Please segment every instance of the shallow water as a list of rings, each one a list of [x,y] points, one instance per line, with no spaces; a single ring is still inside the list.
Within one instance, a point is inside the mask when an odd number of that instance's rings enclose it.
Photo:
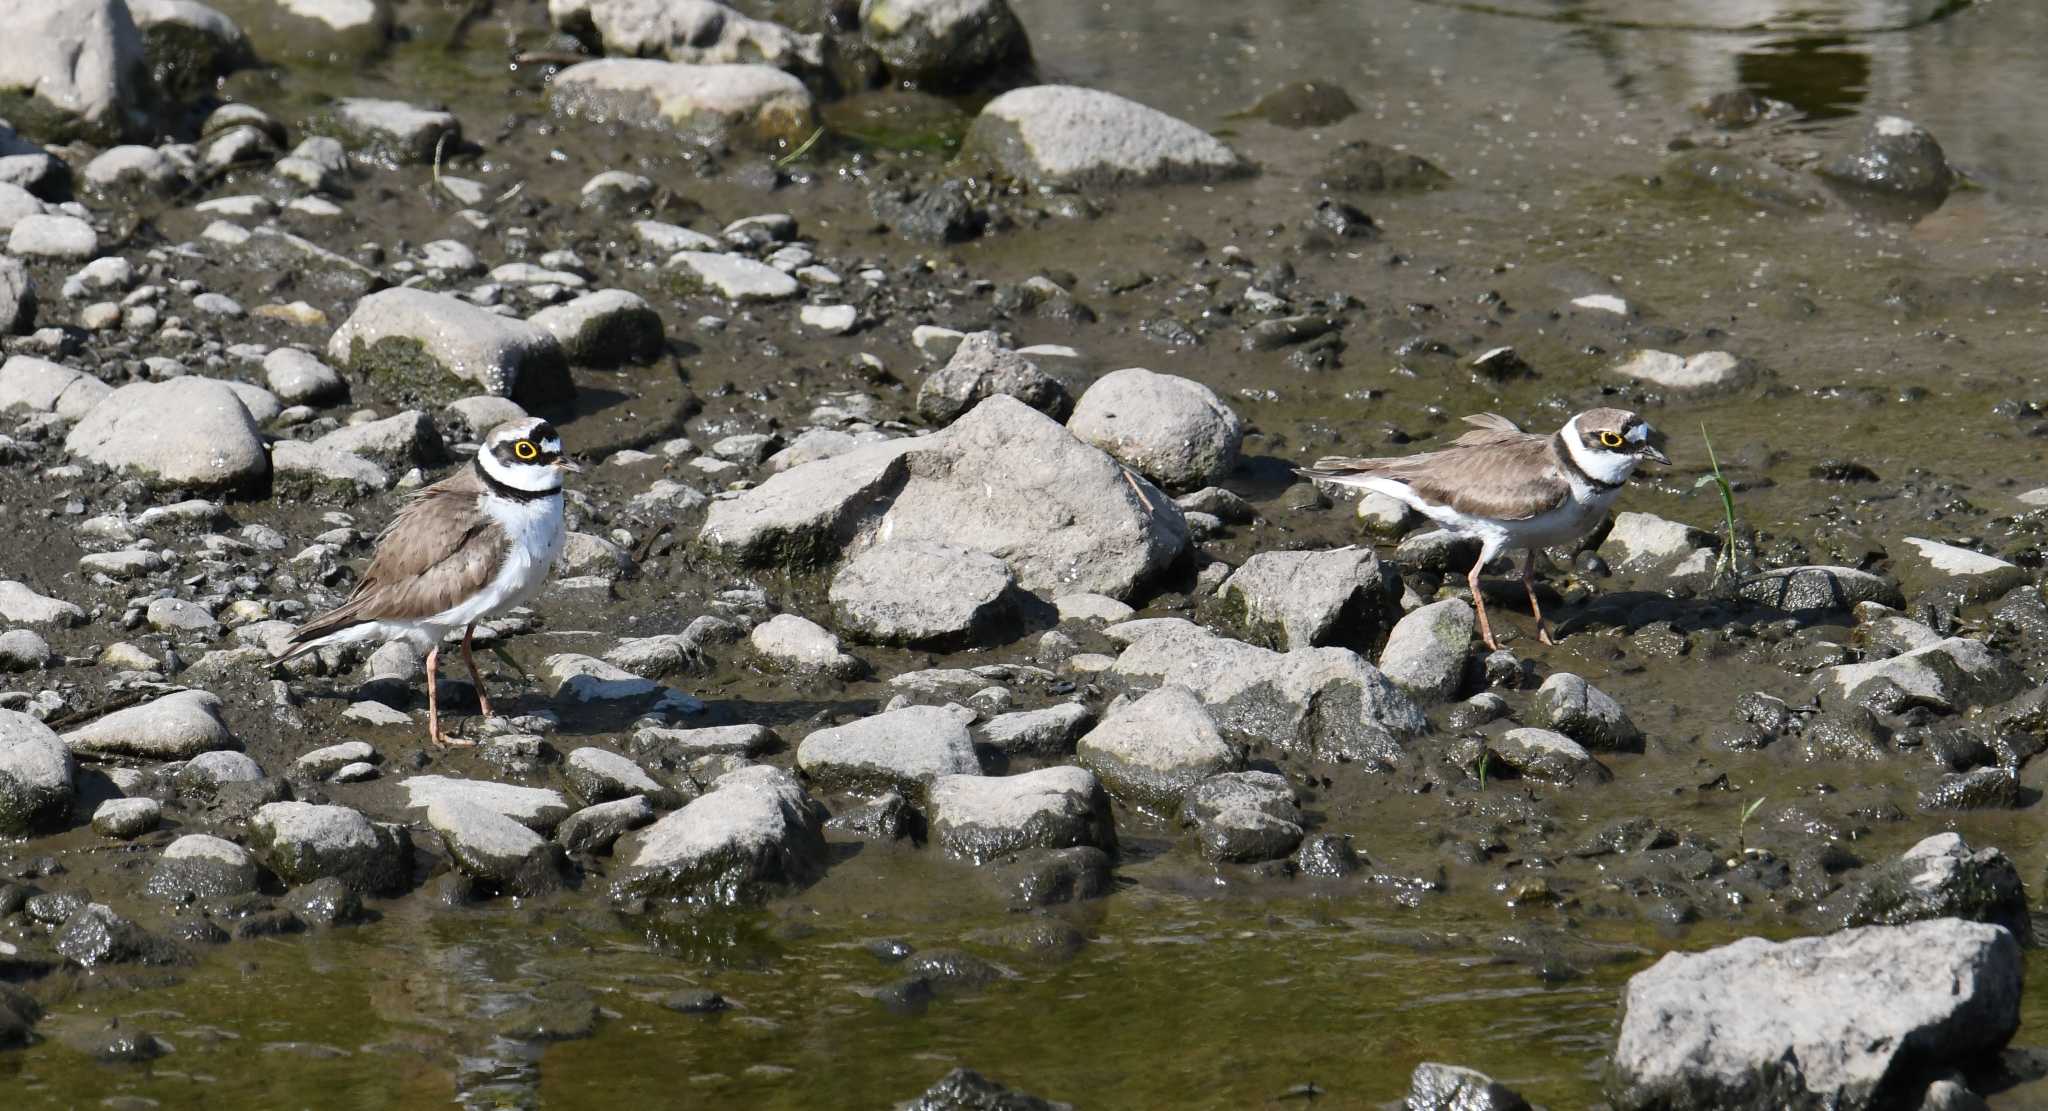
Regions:
[[[2035,78],[2048,9],[2021,3],[1273,3],[1020,3],[1044,76],[1121,92],[1218,131],[1265,166],[1254,181],[1112,198],[1102,219],[1046,223],[940,252],[872,234],[861,174],[896,165],[927,174],[943,155],[829,145],[808,162],[820,180],[771,197],[696,175],[677,153],[636,138],[550,128],[534,74],[506,66],[507,45],[542,41],[538,4],[481,20],[453,53],[426,33],[365,68],[297,66],[246,91],[288,119],[337,93],[447,100],[487,150],[459,172],[556,200],[532,240],[604,257],[628,235],[621,221],[566,211],[577,185],[601,168],[641,168],[706,209],[706,228],[758,210],[791,210],[828,254],[898,267],[930,255],[944,274],[1012,282],[1049,267],[1073,272],[1100,324],[1015,320],[1018,341],[1074,343],[1094,371],[1139,364],[1216,384],[1255,427],[1247,452],[1288,461],[1451,434],[1458,414],[1493,409],[1542,427],[1618,395],[1671,434],[1677,468],[1628,492],[1622,506],[1713,527],[1719,504],[1694,489],[1703,424],[1738,481],[1744,523],[1809,546],[1817,563],[1861,537],[2024,535],[2013,495],[2046,480],[2035,418],[1993,417],[1998,400],[2045,401],[2037,369],[2048,251],[2048,130]],[[1595,865],[1522,850],[1518,784],[1422,795],[1411,780],[1341,770],[1308,803],[1320,829],[1351,833],[1371,867],[1327,886],[1210,872],[1161,823],[1119,811],[1122,890],[1070,914],[1090,940],[1069,961],[1034,959],[981,932],[1020,923],[973,870],[914,850],[850,849],[822,884],[763,911],[678,921],[659,945],[593,897],[449,910],[416,893],[366,927],[222,946],[184,970],[66,974],[43,983],[45,1042],[0,1055],[0,1078],[22,1107],[88,1106],[124,1094],[177,1106],[656,1105],[853,1108],[906,1099],[957,1063],[1079,1107],[1292,1107],[1310,1082],[1341,1108],[1397,1099],[1422,1059],[1474,1065],[1556,1109],[1593,1105],[1626,978],[1664,950],[1804,932],[1791,908],[1737,879],[1684,930],[1651,928]],[[2030,879],[2044,874],[2037,808],[1956,816],[1914,812],[1925,766],[1807,764],[1785,744],[1755,755],[1708,751],[1699,739],[1749,689],[1796,697],[1805,681],[1743,645],[1647,662],[1620,636],[1591,632],[1530,656],[1611,691],[1653,737],[1647,754],[1607,756],[1615,782],[1579,793],[1543,790],[1570,847],[1617,818],[1650,813],[1674,829],[1769,851],[1777,834],[1738,821],[1754,796],[1851,815],[1857,855],[1873,863],[1944,827],[2006,850]],[[678,343],[665,365],[580,376],[567,436],[588,457],[724,422],[795,421],[823,390],[869,386],[838,345],[744,317],[715,337],[687,325],[715,305],[679,303],[653,274],[604,275],[655,297]],[[1834,201],[1818,214],[1764,210],[1658,178],[1672,140],[1716,141],[1689,105],[1737,86],[1791,102],[1798,114],[1734,142],[1791,162],[1827,149],[1877,115],[1900,111],[1933,130],[1974,185],[1912,221]],[[1302,286],[1356,298],[1343,367],[1313,374],[1237,348],[1232,326],[1195,348],[1160,345],[1141,326],[1164,315],[1200,325],[1244,288],[1242,272],[1193,268],[1170,244],[1178,233],[1296,267]],[[1431,157],[1454,181],[1432,194],[1364,198],[1384,238],[1326,253],[1290,251],[1327,151],[1359,137]],[[1626,389],[1604,371],[1636,333],[1561,308],[1588,291],[1619,291],[1685,350],[1726,346],[1775,374],[1772,388],[1694,402]],[[550,629],[521,654],[588,649],[605,636],[679,631],[721,579],[676,558],[589,610],[543,602]],[[695,687],[716,718],[792,726],[887,699],[879,683],[812,689],[729,666]],[[983,953],[1011,975],[901,1017],[870,997],[901,974],[864,948],[880,937]],[[1270,465],[1233,481],[1267,516],[1211,547],[1233,563],[1262,548],[1349,542],[1349,514],[1288,511]],[[423,167],[381,175],[350,213],[360,240],[434,239],[454,225]],[[1362,111],[1329,127],[1289,130],[1236,114],[1284,80],[1336,81]],[[248,713],[233,724],[267,767],[348,734],[334,701],[315,701],[309,738]],[[74,1046],[113,1019],[174,1049],[147,1065],[101,1066]],[[86,835],[59,840],[79,881],[117,890],[127,862]],[[512,1018],[540,998],[551,1016],[599,1012],[589,1038],[525,1041]],[[1539,372],[1505,385],[1474,378],[1464,360],[1508,342]],[[914,386],[907,315],[858,338]],[[2020,1045],[2044,1043],[2048,965],[2034,952]],[[658,1000],[687,986],[719,990],[735,1008],[711,1017],[671,1013]],[[1861,461],[1885,481],[1844,487],[1809,473],[1831,457]],[[1524,874],[1546,876],[1559,898],[1514,907],[1507,891]],[[716,405],[691,419],[692,403],[728,381],[761,403]],[[336,802],[389,803],[390,781],[333,790]],[[159,223],[170,240],[192,238],[206,219],[171,211]],[[1451,845],[1496,837],[1506,849],[1472,864]],[[871,653],[883,675],[925,664],[922,654]],[[945,324],[987,315],[965,298],[932,309]],[[56,531],[42,556],[68,570],[76,540]],[[2047,1101],[2038,1084],[1993,1095],[1994,1107]],[[1023,659],[1025,644],[935,663]],[[277,507],[278,526],[317,532],[303,509]],[[1126,294],[1100,284],[1136,270],[1153,278]],[[495,774],[458,753],[431,770]],[[1455,354],[1395,353],[1420,335]],[[2048,774],[2038,759],[2022,778],[2037,799]],[[774,585],[815,601],[814,582]]]

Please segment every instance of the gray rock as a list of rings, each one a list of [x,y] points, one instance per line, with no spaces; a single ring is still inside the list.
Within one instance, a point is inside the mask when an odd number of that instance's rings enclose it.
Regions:
[[[1601,548],[1617,571],[1636,573],[1668,569],[1698,549],[1713,545],[1713,538],[1702,530],[1644,513],[1625,512],[1618,514]]]
[[[1070,86],[1034,86],[1005,92],[984,106],[967,135],[963,148],[988,158],[1004,171],[1042,189],[1094,188],[1229,179],[1255,172],[1252,164],[1214,137],[1183,121],[1113,94]]]
[[[542,309],[527,320],[555,337],[566,358],[575,365],[609,366],[652,359],[663,351],[666,337],[660,315],[639,295],[620,289],[603,289],[580,295],[567,303]]]
[[[95,809],[91,821],[92,829],[101,836],[124,840],[128,840],[156,829],[161,822],[161,806],[155,799],[144,797],[106,799]]]
[[[252,4],[237,2],[232,6],[260,56],[271,61],[302,60],[325,62],[357,63],[385,47],[393,31],[393,0],[278,0],[274,3]]]
[[[523,825],[495,811],[452,797],[436,798],[427,808],[427,822],[441,837],[451,859],[462,872],[491,887],[522,896],[535,896],[560,888],[565,867],[560,846],[546,840]]]
[[[75,765],[70,751],[58,735],[37,718],[14,710],[0,710],[0,835],[15,837],[58,830],[70,817],[74,797]]]
[[[247,36],[234,21],[216,9],[195,0],[128,0],[128,6],[142,39],[143,48],[155,86],[180,102],[196,101],[215,88],[217,80],[255,61]]]
[[[1507,730],[1487,744],[1488,752],[1501,763],[1526,778],[1562,785],[1584,782],[1607,782],[1613,774],[1577,742],[1564,734],[1546,729],[1525,727]]]
[[[348,385],[335,370],[307,351],[291,347],[277,347],[263,359],[263,367],[269,389],[287,404],[323,406],[345,400],[348,395]]]
[[[1724,351],[1701,352],[1688,357],[1646,348],[1639,349],[1611,368],[1612,373],[1678,393],[1698,395],[1744,388],[1757,380],[1758,373],[1753,363]]]
[[[47,213],[38,215],[24,215],[17,220],[8,236],[7,249],[12,255],[48,259],[91,259],[98,253],[97,233],[89,223],[75,216],[58,213]]]
[[[1243,436],[1242,421],[1211,388],[1190,379],[1129,367],[1103,376],[1083,393],[1066,425],[1074,436],[1101,449],[1128,466],[1170,490],[1191,490],[1222,478],[1236,467]]]
[[[1529,1111],[1530,1106],[1523,1097],[1512,1089],[1475,1070],[1441,1063],[1425,1062],[1416,1066],[1401,1111]]]
[[[1640,752],[1643,748],[1643,734],[1616,701],[1578,676],[1567,672],[1557,672],[1550,676],[1539,689],[1532,707],[1536,722],[1565,735],[1594,751]]]
[[[462,135],[460,123],[451,112],[421,108],[401,101],[369,98],[341,98],[332,105],[333,123],[353,145],[373,158],[392,164],[428,164],[434,161],[437,146],[443,143],[458,144]]]
[[[1740,594],[1745,599],[1792,612],[1848,610],[1863,602],[1874,602],[1895,608],[1906,604],[1898,584],[1885,576],[1848,567],[1803,565],[1766,571],[1746,578],[1740,586]]]
[[[928,706],[911,706],[813,732],[797,745],[796,763],[806,777],[834,789],[874,793],[893,788],[915,796],[937,777],[947,775],[979,775],[981,770],[965,723],[950,710]]]
[[[1923,839],[1898,858],[1866,868],[1845,891],[1838,905],[1843,926],[1896,925],[1942,918],[1964,919],[2004,927],[2023,945],[2030,945],[2033,937],[2027,895],[2014,863],[1995,847],[1974,851],[1958,832],[1943,832]]]
[[[795,146],[816,129],[814,98],[800,79],[771,66],[758,64],[702,65],[627,58],[607,58],[570,66],[555,77],[549,98],[555,111],[569,116],[669,131],[685,137],[747,143]]]
[[[1032,359],[1004,346],[998,333],[983,331],[964,336],[943,368],[927,376],[917,393],[917,414],[936,425],[949,423],[992,395],[1010,396],[1058,421],[1065,421],[1074,405],[1065,385],[1041,369]]]
[[[1295,802],[1294,793],[1284,777],[1270,772],[1247,771],[1218,774],[1202,781],[1186,794],[1181,813],[1181,824],[1195,828],[1203,856],[1213,863],[1254,863],[1285,858],[1294,852],[1304,838],[1304,819]]]
[[[1415,608],[1396,622],[1385,643],[1377,665],[1391,682],[1411,697],[1426,704],[1446,701],[1455,696],[1462,682],[1476,622],[1472,605],[1462,598],[1451,598]]]
[[[173,777],[174,784],[182,791],[196,791],[208,794],[228,783],[253,782],[264,778],[263,768],[254,760],[242,752],[217,750],[193,756]]]
[[[749,644],[765,664],[774,669],[799,674],[822,674],[843,679],[854,678],[866,673],[866,665],[857,658],[843,651],[838,637],[815,623],[791,614],[779,614],[754,628],[749,637]]]
[[[1241,750],[1225,741],[1209,712],[1191,690],[1169,684],[1136,699],[1112,705],[1102,722],[1077,741],[1076,754],[1081,764],[1096,773],[1113,793],[1139,806],[1163,813],[1176,813],[1186,792],[1204,778],[1242,766]]]
[[[259,481],[269,472],[269,459],[258,426],[235,391],[223,382],[189,375],[160,382],[136,382],[114,391],[86,414],[66,437],[65,448],[72,456],[113,470],[131,472],[160,487],[207,490],[240,488]]]
[[[26,266],[20,260],[0,254],[0,336],[25,334],[33,330],[38,304],[33,280]],[[6,206],[5,187],[0,185],[0,222],[8,225],[0,230],[9,230],[12,222],[5,219]],[[0,403],[0,409],[7,407]]]
[[[59,143],[80,139],[109,146],[129,136],[142,136],[152,129],[150,79],[140,34],[125,0],[13,0],[8,9],[10,33],[0,48],[0,106],[9,117],[23,122],[38,141]]]
[[[184,902],[247,894],[257,889],[260,869],[253,857],[242,847],[219,837],[205,834],[185,834],[166,847],[146,883],[145,890],[154,897]]]
[[[52,651],[47,641],[39,635],[27,629],[12,629],[0,633],[0,672],[18,672],[38,670],[46,666],[52,659]]]
[[[1060,621],[1109,625],[1130,620],[1137,613],[1129,604],[1104,595],[1090,593],[1062,594],[1052,601]]]
[[[645,796],[635,795],[585,807],[573,813],[556,828],[554,839],[567,852],[599,853],[608,851],[618,838],[655,820],[657,811]]]
[[[442,423],[451,433],[467,439],[480,442],[490,430],[507,421],[523,419],[529,415],[521,406],[507,398],[487,395],[481,395],[457,399],[447,404],[442,411]]]
[[[379,377],[426,396],[453,396],[464,382],[490,393],[529,404],[560,400],[575,392],[559,343],[546,330],[522,321],[509,320],[450,295],[409,288],[395,288],[365,296],[330,340],[327,351],[330,362],[372,377]]]
[[[272,447],[273,492],[285,497],[318,499],[333,494],[346,501],[388,489],[396,482],[390,471],[372,461],[317,442],[279,440]]]
[[[1109,801],[1096,777],[1085,769],[1060,765],[1012,776],[941,775],[931,785],[929,807],[932,837],[951,854],[980,864],[1032,848],[1058,849],[1087,844],[1114,854],[1117,842]]]
[[[1072,753],[1078,740],[1095,721],[1095,715],[1084,703],[1068,702],[1036,710],[1015,712],[997,715],[978,727],[979,740],[996,751],[1008,755],[1066,756]]]
[[[1004,0],[862,0],[859,7],[861,36],[897,80],[940,91],[985,82],[992,73],[1029,64],[1031,51],[1023,26]]]
[[[544,788],[526,787],[483,780],[454,778],[437,775],[423,775],[406,778],[399,785],[407,794],[409,809],[425,809],[437,801],[456,800],[497,812],[541,834],[550,831],[573,810],[560,792]]]
[[[742,255],[686,250],[672,255],[666,264],[677,273],[685,291],[701,291],[741,303],[780,301],[794,296],[800,291],[797,280],[781,271]]]
[[[1822,175],[1835,183],[1855,189],[1936,205],[1945,199],[1955,182],[1955,176],[1939,143],[1926,130],[1910,120],[1892,115],[1876,118],[1862,134],[1849,137],[1820,168]]]
[[[708,65],[759,63],[796,73],[812,73],[824,66],[822,35],[796,33],[774,22],[754,19],[714,0],[673,0],[653,5],[642,0],[550,0],[550,14],[557,27],[577,33],[594,32],[607,54],[616,57],[659,57],[672,62]]]
[[[794,776],[777,768],[759,764],[728,773],[715,781],[711,791],[657,822],[640,836],[628,866],[615,886],[621,894],[724,904],[755,903],[774,893],[805,886],[823,875],[828,854],[823,835],[824,808],[806,794]]]
[[[90,375],[39,358],[17,355],[0,364],[0,412],[53,413],[68,421],[77,421],[114,392],[113,388]]]
[[[946,430],[934,435],[875,444],[783,472],[738,497],[713,503],[700,536],[713,553],[748,565],[817,566],[844,550],[889,540],[936,540],[990,553],[1008,563],[1023,588],[1049,596],[1082,591],[1123,597],[1172,561],[1188,544],[1184,520],[1164,494],[1135,479],[1103,453],[1076,440],[1060,425],[1013,398],[990,397]]]
[[[394,470],[412,467],[438,465],[446,456],[444,444],[431,418],[419,410],[407,410],[387,418],[344,425],[315,441],[319,447],[364,459]]]
[[[1399,581],[1384,569],[1370,547],[1350,547],[1320,551],[1272,551],[1255,554],[1225,580],[1216,597],[1229,622],[1244,628],[1248,639],[1281,650],[1334,645],[1364,650],[1384,640],[1398,606]]]
[[[1280,653],[1219,637],[1186,621],[1163,622],[1136,636],[1111,668],[1113,675],[1128,682],[1174,684],[1197,693],[1223,731],[1284,750],[1332,761],[1362,761],[1377,767],[1397,765],[1403,758],[1405,743],[1428,732],[1428,723],[1421,710],[1374,667],[1347,649],[1322,648]]]
[[[1813,687],[1824,704],[1862,705],[1881,713],[1894,713],[1914,705],[1946,712],[1960,712],[2001,702],[2017,694],[2025,680],[2015,665],[1980,641],[1951,637],[1932,645],[1883,660],[1824,668],[1815,678]]]
[[[350,764],[377,761],[377,752],[365,741],[353,740],[327,746],[304,753],[295,760],[292,766],[295,772],[315,781],[326,779]]]
[[[85,611],[75,604],[40,594],[25,584],[10,580],[0,580],[0,619],[15,623],[51,627],[69,627],[81,624],[85,618]]]
[[[159,148],[133,144],[112,147],[97,156],[85,166],[81,176],[91,190],[108,197],[133,196],[164,196],[176,193],[185,185],[185,175],[179,163]]]
[[[189,759],[207,751],[237,748],[239,744],[221,716],[222,701],[207,691],[187,690],[165,695],[153,701],[114,712],[64,734],[62,739],[75,755],[98,758],[124,756],[160,760]]]
[[[586,746],[572,751],[564,764],[564,774],[572,791],[588,804],[602,803],[634,795],[667,796],[669,792],[629,758],[602,748]]]
[[[220,633],[220,625],[206,608],[190,601],[174,598],[157,598],[146,607],[145,616],[151,628],[159,631],[194,635],[210,639]]]
[[[774,731],[763,725],[750,724],[690,729],[677,729],[653,727],[639,729],[634,733],[630,746],[635,753],[645,757],[659,756],[676,764],[685,764],[704,757],[723,756],[757,756],[782,748],[782,741]]]
[[[1997,1054],[2018,1027],[2022,976],[2020,947],[2001,927],[1942,919],[1903,926],[1873,926],[1777,944],[1754,937],[1700,953],[1671,953],[1630,979],[1609,1094],[1616,1108],[1859,1109],[1879,1106],[1889,1085],[1924,1067],[1962,1065]]]
[[[350,807],[287,801],[271,803],[260,808],[249,821],[249,845],[263,863],[285,883],[293,887],[329,877],[338,878],[359,893],[397,894],[410,884],[412,843],[404,826],[378,824]]]
[[[836,623],[859,639],[874,643],[943,647],[1006,639],[1017,630],[1006,619],[1013,615],[1015,579],[1005,562],[985,553],[944,543],[916,541],[878,544],[849,559],[833,578],[828,592]]]
[[[1920,565],[1916,570],[1923,589],[1935,589],[1942,598],[1960,605],[1971,605],[1996,598],[2028,580],[2027,573],[2017,566],[2004,560],[1950,544],[1908,536],[1904,542],[1914,549]]]
[[[799,309],[799,319],[806,326],[815,328],[830,335],[844,335],[852,332],[859,322],[859,309],[854,305],[839,304],[835,305],[805,305]]]

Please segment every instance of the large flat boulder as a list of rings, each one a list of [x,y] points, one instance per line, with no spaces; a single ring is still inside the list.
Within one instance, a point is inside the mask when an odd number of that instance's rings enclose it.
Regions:
[[[125,0],[11,0],[6,8],[8,33],[0,42],[0,115],[31,138],[44,142],[66,142],[79,139],[110,146],[125,138],[143,136],[152,130],[150,78],[141,36]]]
[[[574,394],[563,352],[556,338],[541,326],[502,317],[451,295],[412,288],[392,288],[365,296],[328,342],[329,362],[370,376],[385,378],[430,400],[448,400],[477,391],[530,403],[558,400]]]
[[[607,58],[573,65],[556,76],[549,99],[557,113],[595,123],[616,123],[662,130],[693,138],[773,145],[799,144],[817,128],[813,97],[801,80],[773,66],[758,64],[694,64],[635,58]]]
[[[1163,492],[1130,474],[1103,452],[1080,442],[1056,422],[1012,397],[992,396],[941,433],[869,445],[785,471],[735,498],[712,503],[699,538],[713,554],[752,566],[815,567],[886,541],[931,540],[989,553],[1009,564],[1023,588],[1049,597],[1084,591],[1123,598],[1179,556],[1188,543],[1185,519]]]
[[[1072,86],[1042,85],[1012,90],[988,102],[974,122],[964,142],[965,149],[983,156],[1003,170],[1039,188],[1065,189],[1217,181],[1251,174],[1256,167],[1224,143],[1191,124],[1115,94]]]
[[[187,375],[159,382],[137,382],[115,390],[87,412],[66,437],[65,448],[71,456],[117,471],[129,472],[160,488],[211,490],[237,488],[261,481],[269,470],[269,459],[257,424],[237,392],[225,382]]]

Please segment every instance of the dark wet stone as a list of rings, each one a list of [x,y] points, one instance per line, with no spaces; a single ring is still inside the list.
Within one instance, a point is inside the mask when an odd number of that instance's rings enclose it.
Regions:
[[[1353,847],[1348,836],[1330,833],[1320,833],[1305,838],[1294,857],[1295,866],[1304,875],[1329,878],[1342,877],[1356,872],[1363,865],[1363,860]]]
[[[1071,1111],[1071,1105],[1052,1102],[999,1084],[968,1068],[955,1068],[915,1099],[901,1107],[901,1111]]]
[[[889,191],[876,193],[871,200],[872,209],[877,219],[909,241],[939,245],[962,242],[978,237],[990,223],[990,212],[975,196],[973,183],[963,179],[951,179],[920,192]]]
[[[2016,866],[1995,846],[1973,851],[1959,833],[1947,832],[1925,838],[1898,858],[1870,867],[1840,898],[1840,919],[1843,926],[1896,925],[1938,918],[1958,918],[2004,926],[2024,945],[2032,943],[2032,930],[2026,893]]]
[[[2013,808],[2019,805],[2019,783],[2017,775],[2005,768],[1989,767],[1966,772],[1943,775],[1936,784],[1921,793],[1918,800],[1919,809],[1927,811],[1964,811]]]
[[[1414,1069],[1403,1111],[1528,1111],[1529,1105],[1520,1094],[1474,1069],[1425,1061]]]
[[[1057,420],[1064,420],[1072,411],[1073,401],[1065,386],[1030,359],[1004,346],[996,332],[976,332],[963,337],[945,366],[927,377],[920,387],[916,403],[919,415],[935,423],[949,423],[988,397],[1000,394],[1013,397]]]
[[[1747,89],[1736,89],[1715,94],[1694,105],[1692,110],[1708,123],[1723,130],[1737,130],[1749,127],[1763,120],[1791,115],[1797,110],[1789,103],[1764,96]]]
[[[900,962],[916,952],[915,947],[905,940],[898,938],[881,938],[866,943],[863,947],[869,954],[879,961],[889,964]]]
[[[1059,919],[1044,917],[1031,917],[1022,921],[988,930],[977,932],[972,938],[976,943],[996,947],[1039,962],[1060,963],[1073,959],[1088,942],[1087,935],[1080,929]]]
[[[153,1034],[143,1031],[121,1028],[116,1024],[101,1030],[85,1033],[67,1041],[75,1048],[104,1064],[130,1064],[146,1062],[162,1056],[168,1051],[168,1046]]]
[[[59,954],[84,967],[127,963],[168,964],[180,961],[184,954],[172,943],[157,937],[102,904],[91,904],[82,908],[65,921],[57,932],[53,945]]]
[[[1298,129],[1334,124],[1356,113],[1359,106],[1342,86],[1327,80],[1297,80],[1284,83],[1259,98],[1246,114],[1280,126]]]
[[[339,877],[329,876],[315,880],[296,889],[289,894],[287,901],[292,912],[309,925],[328,927],[353,924],[366,920],[367,915],[359,895]]]
[[[667,994],[661,1001],[662,1006],[672,1011],[687,1014],[716,1014],[731,1009],[731,1005],[720,993],[706,989],[686,989]]]
[[[1577,675],[1559,671],[1545,681],[1537,694],[1533,707],[1535,721],[1571,738],[1592,751],[1613,752],[1640,752],[1643,748],[1643,734],[1615,700]]]
[[[1071,848],[1024,853],[1002,864],[996,873],[999,884],[1015,907],[1037,907],[1089,900],[1106,896],[1113,888],[1111,857],[1092,845]]]
[[[1362,140],[1343,143],[1325,159],[1317,178],[1317,186],[1326,191],[1350,193],[1423,190],[1435,188],[1450,181],[1449,175],[1425,159]]]
[[[1847,567],[1823,566],[1794,566],[1765,571],[1745,579],[1738,590],[1744,599],[1792,612],[1849,611],[1859,603],[1869,601],[1896,608],[1904,606],[1904,598],[1897,583],[1888,577]]]
[[[276,937],[303,932],[306,924],[289,910],[278,908],[270,908],[245,915],[236,920],[232,931],[234,939],[245,940],[268,937]]]
[[[1851,460],[1829,458],[1809,468],[1809,476],[1824,481],[1844,483],[1875,483],[1881,481],[1880,476],[1867,465]]]
[[[1738,697],[1734,711],[1738,719],[1773,734],[1788,731],[1795,725],[1796,719],[1789,706],[1783,699],[1758,691],[1753,691]]]
[[[1810,180],[1765,158],[1731,150],[1707,148],[1676,152],[1659,167],[1663,179],[1677,188],[1728,196],[1764,209],[1783,211],[1814,211],[1826,208],[1824,192],[1813,187]]]
[[[198,945],[222,945],[232,940],[232,936],[224,929],[209,919],[202,917],[183,917],[172,920],[164,929],[167,937],[174,942]]]
[[[904,967],[909,974],[929,980],[934,989],[941,993],[981,990],[1002,977],[1004,972],[989,961],[962,950],[942,948],[919,951],[906,961]]]
[[[1821,174],[1835,183],[1849,187],[1934,204],[1942,202],[1953,186],[1956,178],[1939,143],[1928,132],[1911,121],[1895,116],[1884,116],[1874,120],[1862,134],[1850,138],[1820,169]]]
[[[522,1041],[553,1042],[586,1039],[596,1033],[599,1017],[599,1007],[586,989],[561,985],[551,985],[537,993],[541,998],[498,1017],[496,1027],[501,1036]]]
[[[89,899],[77,892],[41,892],[30,894],[25,894],[17,904],[34,921],[47,925],[56,925],[62,923],[87,906]]]
[[[1801,733],[1802,742],[1809,756],[1820,756],[1832,758],[1873,760],[1882,758],[1887,751],[1886,732],[1871,712],[1863,707],[1851,705],[1824,712],[1809,719]]]
[[[32,1036],[34,1023],[43,1015],[40,1004],[24,990],[6,983],[0,983],[0,1047],[27,1045]]]
[[[891,791],[878,798],[842,812],[826,822],[824,828],[832,832],[847,834],[866,840],[892,842],[916,836],[924,827],[922,818],[900,792]]]
[[[1195,827],[1203,856],[1213,863],[1250,863],[1284,858],[1293,852],[1303,839],[1303,817],[1294,800],[1294,792],[1284,777],[1270,772],[1238,772],[1211,776],[1187,792],[1181,814],[1183,825]]]
[[[1305,226],[1309,232],[1338,240],[1373,240],[1379,237],[1380,229],[1370,216],[1357,208],[1344,202],[1326,198],[1317,202]]]
[[[877,991],[874,997],[881,1006],[892,1014],[907,1016],[921,1015],[926,1011],[936,994],[932,982],[924,976],[909,976],[894,982]]]

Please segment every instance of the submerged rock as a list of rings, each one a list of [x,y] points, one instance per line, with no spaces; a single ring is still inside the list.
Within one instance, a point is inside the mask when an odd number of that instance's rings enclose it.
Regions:
[[[911,1102],[900,1105],[900,1111],[1072,1111],[1071,1104],[1053,1102],[997,1083],[968,1068],[955,1068]]]
[[[1071,189],[1218,181],[1253,174],[1255,166],[1215,137],[1183,121],[1111,93],[1069,86],[1041,85],[1009,91],[986,104],[968,132],[963,149],[985,156],[1003,170],[1041,189]]]
[[[775,892],[806,886],[823,874],[828,856],[823,834],[824,808],[807,795],[793,775],[764,764],[721,775],[709,792],[654,824],[643,833],[615,890],[624,895],[727,904],[755,903]]]
[[[1529,1111],[1529,1104],[1518,1092],[1476,1070],[1446,1064],[1425,1062],[1415,1067],[1402,1111]]]
[[[1848,1111],[1879,1106],[1920,1071],[1968,1065],[1995,1056],[2018,1028],[2022,974],[2020,949],[2012,934],[2001,927],[1943,919],[1904,926],[1873,926],[1781,943],[1751,937],[1701,953],[1672,953],[1630,979],[1609,1094],[1618,1109],[1714,1107],[1733,1111],[1826,1108]]]

